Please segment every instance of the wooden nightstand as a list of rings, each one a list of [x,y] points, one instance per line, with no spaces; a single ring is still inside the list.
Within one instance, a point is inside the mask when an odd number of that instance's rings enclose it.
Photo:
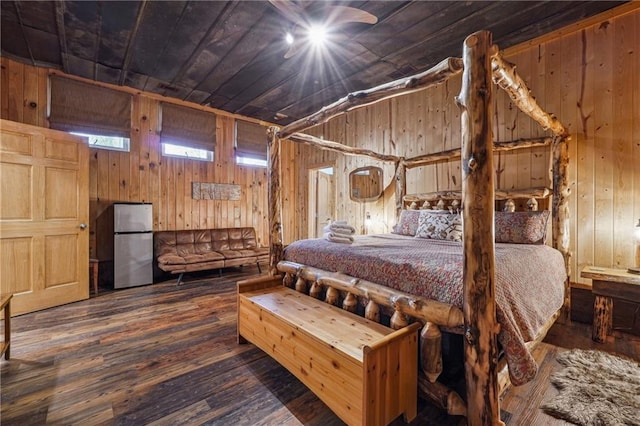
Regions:
[[[622,269],[615,269],[590,266],[584,268],[581,273],[581,277],[593,279],[592,292],[595,295],[592,339],[597,342],[605,342],[607,335],[612,332],[613,316],[613,298],[621,299],[636,303],[640,303],[640,275],[630,273]]]

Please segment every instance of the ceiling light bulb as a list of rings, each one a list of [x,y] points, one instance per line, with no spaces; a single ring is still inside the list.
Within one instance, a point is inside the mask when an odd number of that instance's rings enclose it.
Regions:
[[[322,45],[324,42],[326,38],[326,30],[323,26],[319,25],[312,25],[309,29],[309,38],[314,44],[318,45]]]
[[[287,32],[285,36],[285,40],[288,45],[292,45],[294,41],[294,39],[293,35],[289,32]]]

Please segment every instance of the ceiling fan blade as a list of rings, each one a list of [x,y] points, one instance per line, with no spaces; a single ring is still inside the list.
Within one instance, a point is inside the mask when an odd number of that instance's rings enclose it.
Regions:
[[[290,0],[268,0],[284,17],[296,24],[303,23],[305,22],[305,18],[304,9],[296,4]]]
[[[357,23],[374,24],[378,22],[378,18],[374,15],[363,10],[347,6],[342,6],[336,5],[327,7],[328,14],[327,19],[327,24],[332,25],[338,25],[348,23]]]

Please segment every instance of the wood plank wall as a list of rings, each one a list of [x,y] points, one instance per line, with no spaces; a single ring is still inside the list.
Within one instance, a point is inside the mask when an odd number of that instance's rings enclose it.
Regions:
[[[579,271],[586,265],[626,268],[634,263],[633,228],[640,217],[640,77],[640,9],[613,18],[605,17],[579,29],[562,29],[557,37],[512,48],[507,51],[507,59],[517,64],[517,69],[542,107],[555,114],[571,130],[569,176],[572,193],[570,200],[571,224],[572,282],[589,282],[579,278]],[[460,82],[459,77],[427,91],[397,98],[341,116],[307,132],[353,146],[367,147],[380,152],[410,157],[460,146],[460,113],[452,98],[459,93]],[[307,169],[317,164],[335,164],[337,193],[336,218],[347,220],[363,232],[365,212],[370,212],[376,232],[388,232],[394,224],[393,166],[360,157],[342,156],[301,145],[285,143],[287,157],[282,162],[290,166],[282,182],[295,182],[282,195],[288,203],[283,211],[295,211],[295,222],[284,221],[285,243],[307,236]],[[511,189],[550,185],[550,166],[548,149],[539,148],[495,155],[496,181],[500,189]],[[501,141],[541,136],[548,134],[516,108],[503,92],[495,96],[495,140]],[[407,193],[461,188],[459,161],[410,170],[407,175]],[[363,165],[379,165],[384,169],[385,196],[376,202],[364,203],[350,202],[348,195],[348,172]]]
[[[159,98],[142,92],[133,96],[130,153],[93,148],[90,157],[90,256],[96,255],[95,223],[97,218],[112,202],[151,202],[154,208],[154,230],[204,229],[209,228],[250,226],[255,228],[260,244],[268,245],[266,169],[262,168],[236,166],[234,156],[234,117],[217,114],[217,144],[214,163],[162,156],[158,133]],[[29,66],[3,57],[1,61],[1,81],[2,89],[0,93],[1,117],[7,119],[48,128],[46,116],[48,69]],[[191,182],[211,182],[241,185],[242,196],[240,201],[196,200],[191,199]]]
[[[633,263],[634,243],[630,234],[640,215],[640,78],[640,11],[636,10],[617,17],[603,19],[577,31],[563,29],[558,37],[509,49],[507,58],[518,65],[517,70],[525,79],[543,108],[556,114],[571,131],[569,175],[572,188],[570,200],[571,216],[572,281],[584,282],[577,273],[584,265],[591,264],[614,267],[625,267]],[[158,99],[140,93],[134,97],[131,153],[92,149],[90,170],[91,227],[100,212],[113,201],[148,201],[154,204],[154,230],[239,226],[254,226],[262,243],[267,244],[266,170],[236,166],[233,162],[233,119],[219,115],[216,156],[214,164],[161,157],[156,131]],[[308,235],[308,168],[334,164],[336,177],[336,219],[348,220],[363,234],[366,212],[370,213],[372,225],[367,232],[389,232],[394,223],[394,204],[393,165],[356,157],[348,157],[287,142],[282,144],[283,200],[282,220],[285,244]],[[459,146],[459,108],[452,102],[461,85],[458,78],[427,91],[398,98],[341,116],[308,132],[354,146],[365,146],[381,152],[409,157]],[[2,118],[46,127],[47,69],[28,66],[2,57],[0,104]],[[549,156],[545,149],[532,150],[496,155],[496,179],[501,189],[549,185]],[[460,169],[458,161],[409,170],[407,177],[407,193],[460,188]],[[518,111],[501,92],[495,99],[495,137],[501,141],[547,134]],[[359,203],[349,201],[347,180],[349,171],[367,165],[378,165],[384,169],[385,195],[375,202]],[[242,185],[242,200],[237,202],[192,200],[190,196],[191,181],[207,181]],[[92,234],[90,251],[95,254],[95,238]]]

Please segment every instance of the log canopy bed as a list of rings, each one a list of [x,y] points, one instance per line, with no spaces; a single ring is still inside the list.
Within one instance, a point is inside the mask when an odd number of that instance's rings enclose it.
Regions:
[[[422,74],[349,95],[311,115],[281,129],[269,128],[269,166],[270,272],[286,286],[350,311],[362,314],[370,321],[385,322],[396,331],[416,322],[420,324],[418,388],[421,394],[452,414],[465,415],[469,424],[500,424],[499,396],[509,383],[521,384],[533,379],[537,369],[529,350],[542,339],[555,320],[569,315],[569,256],[567,196],[567,129],[554,117],[541,109],[512,65],[503,59],[488,31],[481,31],[468,36],[464,41],[462,58],[449,58]],[[365,155],[377,160],[395,162],[396,219],[400,223],[409,216],[408,209],[420,209],[413,221],[441,213],[423,211],[432,208],[449,210],[441,216],[458,216],[463,224],[459,242],[416,237],[397,228],[396,233],[358,237],[353,245],[334,243],[319,239],[297,241],[283,250],[281,216],[279,147],[283,139],[341,152],[347,155]],[[299,133],[309,127],[322,123],[339,114],[385,99],[433,86],[462,71],[462,87],[456,101],[461,109],[461,149],[408,159],[347,146]],[[494,188],[493,151],[548,145],[552,151],[552,187],[513,191],[499,191]],[[544,244],[514,244],[497,241],[493,226],[501,213],[496,212],[497,201],[509,211],[517,198],[525,198],[531,215],[536,214],[538,200],[551,198],[552,248]],[[494,143],[492,137],[492,109],[493,83],[506,91],[516,106],[554,135],[547,138]],[[461,157],[462,190],[406,195],[405,172],[409,169],[456,157]],[[439,381],[442,369],[441,330],[462,335],[465,391],[459,393]]]

